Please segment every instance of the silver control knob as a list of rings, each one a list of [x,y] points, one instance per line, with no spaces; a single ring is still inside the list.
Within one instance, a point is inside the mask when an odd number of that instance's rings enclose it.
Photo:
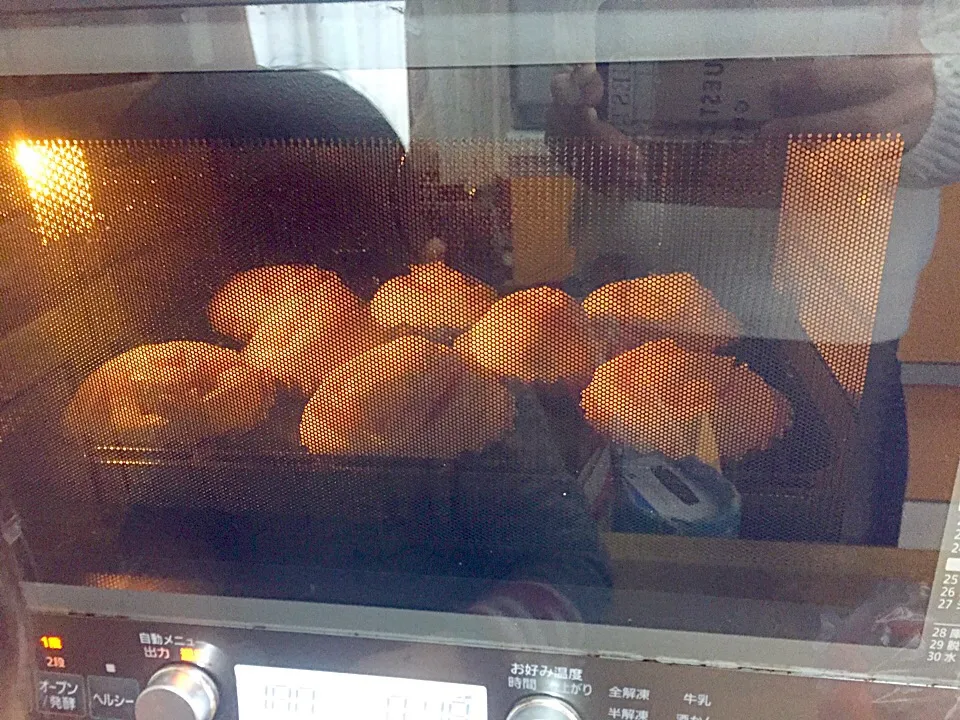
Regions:
[[[213,720],[219,704],[219,693],[213,679],[203,670],[196,666],[184,663],[167,666],[155,673],[137,699],[135,706],[135,720]]]
[[[581,720],[576,710],[567,703],[560,699],[548,696],[529,696],[516,703],[507,716],[506,720]]]

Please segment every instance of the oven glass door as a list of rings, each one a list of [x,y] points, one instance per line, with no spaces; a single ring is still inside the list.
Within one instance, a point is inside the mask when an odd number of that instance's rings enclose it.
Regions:
[[[955,680],[954,593],[960,554],[955,538],[957,322],[954,314],[960,89],[957,22],[943,4],[665,3],[615,0],[550,7],[535,0],[448,3],[386,2],[9,14],[0,69],[0,475],[29,580],[65,586],[258,598],[557,621],[592,632],[666,630],[703,633],[728,639],[741,663],[794,668],[790,653],[750,655],[757,641],[856,645],[875,675]]]

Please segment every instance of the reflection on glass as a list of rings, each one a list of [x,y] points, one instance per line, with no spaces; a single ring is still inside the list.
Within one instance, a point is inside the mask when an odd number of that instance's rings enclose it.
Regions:
[[[35,231],[39,236],[43,245],[89,230],[93,227],[95,216],[87,167],[83,151],[78,144],[61,140],[43,141],[22,140],[13,145],[12,155],[25,180],[35,221]]]

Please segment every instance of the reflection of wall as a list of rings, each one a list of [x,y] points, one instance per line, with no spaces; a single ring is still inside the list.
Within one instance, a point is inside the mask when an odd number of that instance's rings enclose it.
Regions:
[[[158,72],[248,69],[254,66],[249,33],[242,8],[218,7],[219,8],[161,9],[79,13],[52,16],[40,15],[11,16],[0,29],[0,73],[5,75]]]
[[[960,305],[960,284],[956,281],[960,265],[960,184],[943,189],[939,233],[931,260],[921,275],[908,331],[900,345],[900,359],[908,363],[960,364],[960,323],[955,316]],[[951,499],[960,451],[960,389],[947,386],[917,385],[906,388],[910,445],[910,483],[907,496],[911,499],[946,502]],[[946,367],[942,374],[949,380],[952,374]]]
[[[503,138],[512,127],[509,85],[509,69],[505,67],[435,67],[428,69],[410,69],[412,138],[417,139]],[[409,27],[416,27],[417,16],[428,12],[430,16],[449,15],[451,22],[458,22],[458,16],[466,12],[476,12],[478,3],[473,0],[410,0],[407,5],[407,16]],[[407,43],[408,55],[426,58],[430,64],[447,64],[451,58],[431,57],[431,38],[408,32]],[[508,0],[482,0],[484,10],[507,11]]]
[[[960,267],[960,185],[955,185],[944,189],[942,196],[940,229],[931,261],[922,273],[912,313],[910,326],[901,343],[900,352],[901,359],[906,362],[960,363],[960,324],[957,320],[956,314],[960,305],[960,283],[957,278]]]
[[[414,103],[411,112],[412,123],[411,134],[414,139],[437,139],[504,138],[512,127],[509,97],[509,73],[507,68],[488,67],[484,68],[452,68],[410,69],[409,74]]]
[[[905,388],[910,448],[909,485],[907,495],[909,499],[948,502],[951,498],[960,455],[960,388],[917,385]]]

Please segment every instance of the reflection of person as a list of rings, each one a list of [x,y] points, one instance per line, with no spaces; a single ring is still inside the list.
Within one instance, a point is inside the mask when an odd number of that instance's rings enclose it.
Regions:
[[[340,582],[308,591],[329,602],[395,605],[435,603],[441,610],[465,609],[482,615],[598,621],[604,610],[611,578],[599,536],[565,468],[550,463],[561,454],[541,436],[550,432],[537,417],[527,421],[509,456],[495,469],[467,469],[450,490],[453,497],[433,497],[428,489],[415,505],[369,521],[317,507],[316,516],[303,523],[256,515],[255,531],[239,530],[231,521],[223,532],[188,522],[202,553],[254,566],[280,558],[288,565],[327,564],[360,572],[386,570],[391,574],[374,582]],[[362,281],[384,279],[415,259],[398,234],[395,199],[400,195],[393,149],[400,149],[393,131],[370,103],[338,81],[320,73],[183,73],[162,76],[103,131],[109,137],[129,140],[200,139],[221,150],[241,141],[261,149],[278,139],[319,139],[332,142],[377,141],[351,147],[353,152],[284,152],[280,144],[268,153],[218,152],[217,195],[208,199],[211,216],[225,227],[212,263],[229,265],[228,271],[286,262],[309,263],[338,270],[360,295],[369,290]],[[412,481],[410,470],[390,470],[374,478],[367,466],[358,462],[354,473],[342,472],[353,483],[379,483],[391,495],[391,484]],[[183,315],[197,316],[207,331],[202,309],[169,313],[170,335],[179,330]],[[195,551],[180,533],[170,533],[174,556]],[[535,415],[534,399],[527,397],[518,410],[526,417]],[[323,501],[356,491],[346,482]],[[181,511],[189,518],[194,497],[183,495]],[[217,475],[207,482],[235,483],[239,478]],[[531,458],[534,444],[542,450],[536,464]],[[53,131],[38,121],[37,135]],[[343,533],[332,532],[331,525],[342,522]],[[56,129],[70,138],[69,127]]]
[[[532,446],[550,441],[541,438],[550,432],[540,417],[529,419],[513,439],[515,456],[507,460],[507,471],[495,478],[473,475],[473,482],[460,483],[453,522],[456,528],[453,552],[442,546],[450,540],[439,527],[411,563],[418,573],[430,562],[429,572],[474,578],[482,591],[468,601],[469,610],[478,614],[562,620],[599,620],[605,608],[610,576],[597,531],[562,468],[549,463],[557,452],[540,454],[540,465],[522,477],[513,471],[520,457],[532,464]],[[241,140],[318,137],[339,142],[371,137],[393,144],[398,142],[386,122],[371,105],[331,78],[307,72],[279,75],[211,74],[163,77],[151,91],[127,110],[115,131],[136,138],[202,137]],[[332,257],[341,257],[357,243],[367,270],[383,279],[413,260],[412,250],[388,234],[373,217],[388,200],[380,178],[373,176],[371,167],[342,163],[329,169],[331,189],[317,197],[300,188],[289,189],[281,199],[284,214],[264,218],[262,201],[237,211],[237,238],[224,251],[254,258],[254,264],[288,261],[326,263],[329,257],[318,246],[333,250]],[[246,182],[257,187],[266,186],[275,172],[288,188],[291,178],[303,172],[302,159],[279,159],[277,168],[261,167]],[[530,397],[519,400],[521,419],[536,414]],[[383,164],[390,154],[360,156]],[[384,179],[396,174],[395,167],[386,163]],[[326,204],[335,204],[339,211],[334,215]],[[481,495],[473,496],[477,485],[484,489]],[[328,222],[318,227],[315,217]]]
[[[776,75],[773,117],[760,132],[774,136],[796,133],[900,132],[906,148],[887,249],[866,383],[861,404],[861,438],[868,455],[857,496],[870,498],[853,511],[859,515],[844,532],[845,541],[897,545],[907,476],[907,455],[905,409],[896,352],[898,340],[906,330],[919,273],[930,256],[939,218],[939,187],[960,179],[960,58],[919,55],[887,57],[772,60],[766,72]],[[582,66],[554,77],[547,136],[586,140],[595,147],[630,147],[631,140],[600,119],[597,111],[604,94],[604,81],[593,66]],[[599,224],[588,235],[628,257],[641,253],[634,237],[640,210],[612,198],[596,200],[607,210],[585,221]],[[775,321],[755,318],[747,334],[779,340],[804,340],[786,333]],[[740,297],[752,295],[749,287],[763,281],[744,267],[733,281]],[[923,14],[924,35],[936,35],[936,12]],[[717,224],[738,222],[706,211],[705,222]],[[717,261],[706,250],[691,260],[705,265]],[[595,255],[599,250],[581,245],[577,255]],[[710,277],[711,267],[683,267]],[[638,154],[622,151],[620,163],[631,162]],[[629,177],[635,168],[617,166],[615,172]],[[643,260],[631,259],[642,273]],[[836,307],[836,317],[843,317],[845,308]]]
[[[19,574],[11,551],[4,539],[0,536],[0,718],[7,720],[18,720],[26,717],[26,710],[29,706],[29,674],[30,660],[27,650],[26,633],[26,612],[19,588]]]

